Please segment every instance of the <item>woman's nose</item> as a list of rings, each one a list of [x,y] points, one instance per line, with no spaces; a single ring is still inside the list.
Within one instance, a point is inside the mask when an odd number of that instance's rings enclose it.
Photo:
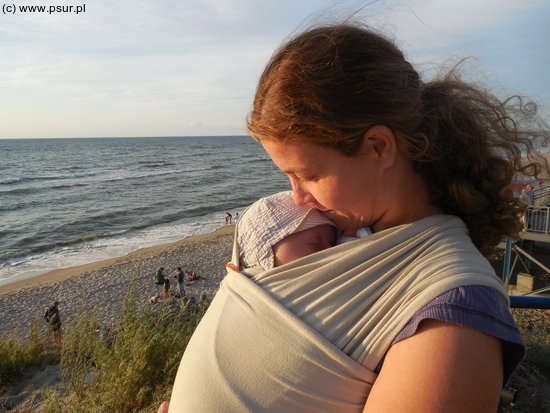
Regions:
[[[298,184],[292,183],[292,187],[293,201],[297,206],[313,208],[315,207],[315,200],[309,192],[303,190]]]

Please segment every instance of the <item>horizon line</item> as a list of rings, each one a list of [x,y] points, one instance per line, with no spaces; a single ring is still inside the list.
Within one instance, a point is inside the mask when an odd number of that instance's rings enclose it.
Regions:
[[[153,136],[149,135],[137,136],[90,136],[68,137],[0,137],[0,140],[11,140],[52,139],[112,139],[151,138],[188,138],[211,137],[250,137],[249,133],[242,135],[157,135]]]

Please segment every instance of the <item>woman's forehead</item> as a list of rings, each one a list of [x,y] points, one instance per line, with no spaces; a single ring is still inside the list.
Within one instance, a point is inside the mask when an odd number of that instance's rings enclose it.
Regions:
[[[262,141],[263,147],[280,169],[284,172],[299,172],[303,170],[307,170],[319,164],[325,164],[330,159],[339,154],[336,151],[324,148],[318,146],[291,142],[281,142],[272,140]]]

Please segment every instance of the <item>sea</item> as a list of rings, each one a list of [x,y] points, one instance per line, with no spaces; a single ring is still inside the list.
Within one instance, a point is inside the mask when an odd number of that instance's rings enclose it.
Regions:
[[[275,166],[259,143],[246,136],[203,136],[197,137],[84,138],[44,139],[0,139],[0,286],[57,269],[74,266],[125,255],[141,248],[171,243],[194,235],[208,233],[224,225],[225,212],[235,215],[260,197],[291,188],[288,180]]]

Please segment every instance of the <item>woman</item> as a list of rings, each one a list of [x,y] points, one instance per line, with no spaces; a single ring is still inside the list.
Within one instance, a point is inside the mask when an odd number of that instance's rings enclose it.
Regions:
[[[369,225],[375,234],[261,273],[239,271],[238,253],[234,255],[231,269],[184,354],[173,391],[170,411],[484,412],[496,410],[501,387],[523,355],[524,347],[507,308],[507,295],[486,259],[505,236],[518,237],[523,207],[506,188],[516,173],[537,174],[542,166],[535,162],[520,163],[521,152],[531,153],[533,139],[548,139],[531,106],[514,105],[512,100],[502,103],[488,94],[458,80],[453,73],[442,80],[425,83],[392,42],[366,29],[345,24],[311,29],[290,40],[275,53],[261,76],[248,128],[291,182],[295,204],[318,208],[344,231],[352,234]],[[192,374],[201,383],[192,394],[184,391],[182,384]],[[532,129],[523,132],[523,122]]]

